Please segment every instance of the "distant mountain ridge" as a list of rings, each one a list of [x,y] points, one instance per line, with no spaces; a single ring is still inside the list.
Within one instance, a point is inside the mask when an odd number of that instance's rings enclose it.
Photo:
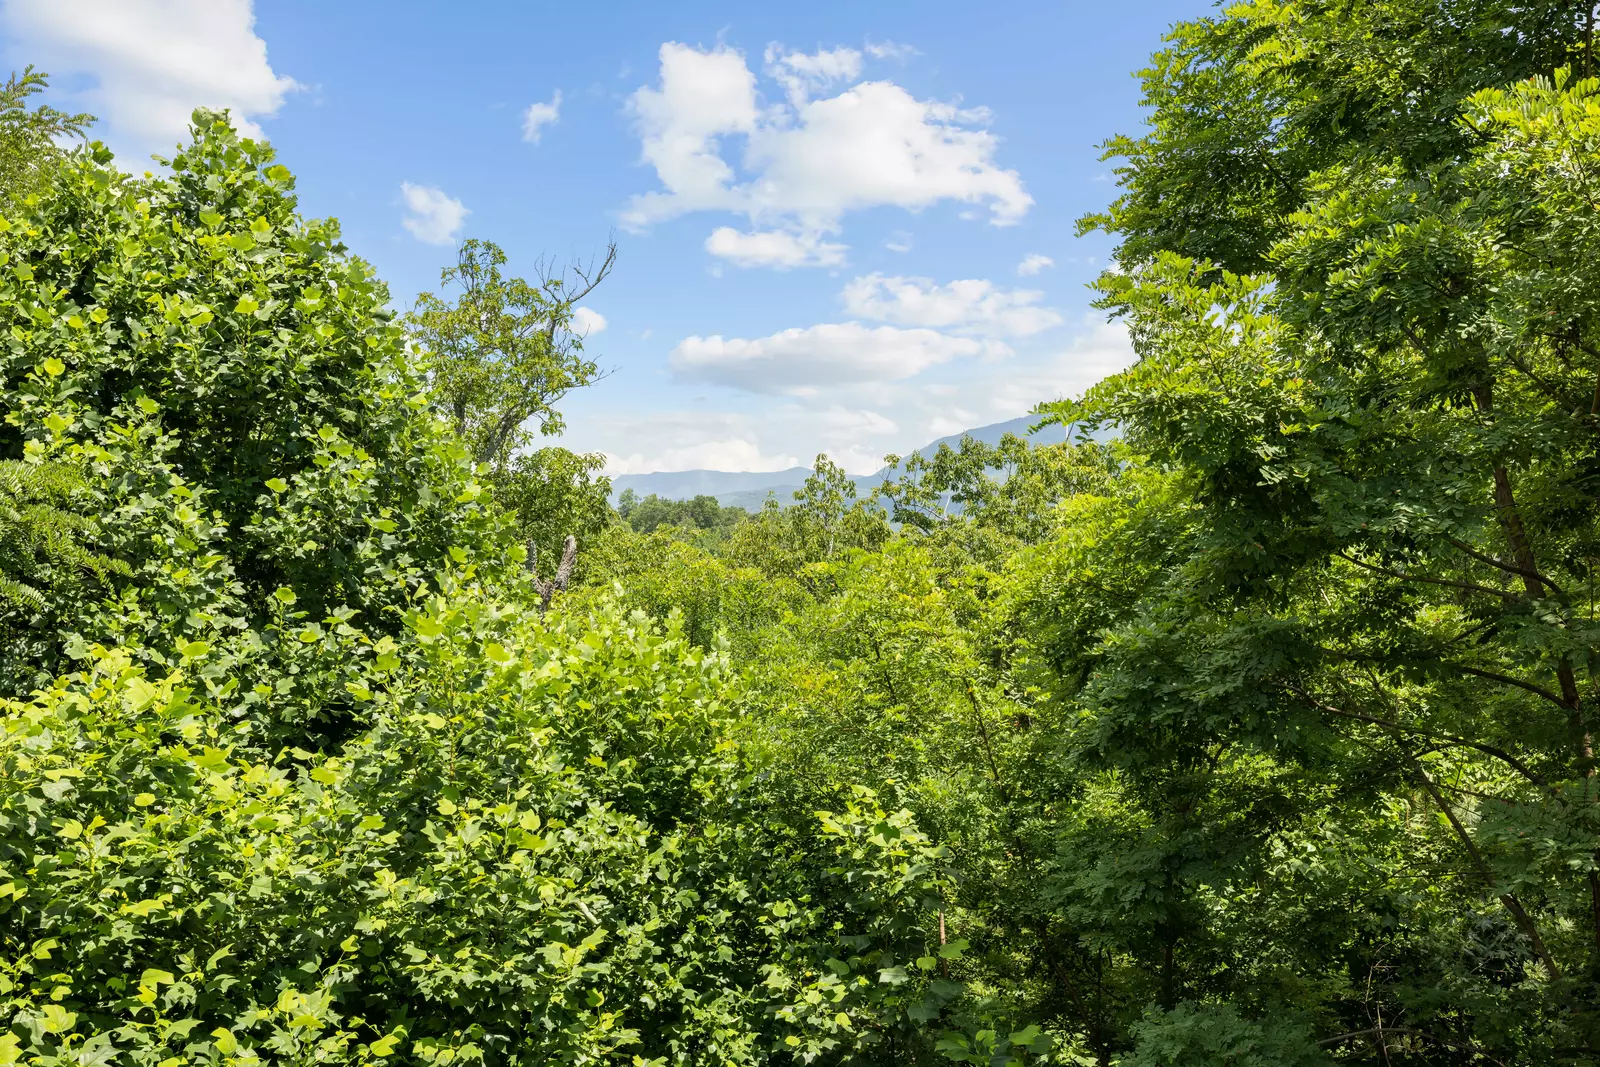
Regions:
[[[682,500],[701,495],[714,496],[722,506],[736,506],[757,511],[770,494],[786,506],[811,472],[811,468],[798,466],[771,472],[734,472],[699,470],[623,475],[612,477],[613,501],[629,488],[641,497],[653,494],[666,499]],[[1029,434],[1029,428],[1040,416],[1026,415],[1017,418],[967,430],[940,438],[916,450],[916,454],[931,458],[942,444],[957,448],[964,437],[971,437],[988,445],[997,445],[1006,433],[1030,438],[1040,444],[1066,440],[1066,428],[1059,426],[1044,427],[1036,434]],[[853,477],[859,495],[865,496],[894,472],[887,465],[872,474]]]

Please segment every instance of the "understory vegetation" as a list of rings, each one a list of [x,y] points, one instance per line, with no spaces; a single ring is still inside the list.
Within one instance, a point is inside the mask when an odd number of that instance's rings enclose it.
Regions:
[[[602,459],[547,445],[565,395],[597,378],[572,309],[616,267],[616,251],[522,280],[496,245],[473,240],[407,315],[329,221],[300,215],[291,171],[219,113],[195,112],[192,139],[154,176],[129,176],[100,144],[65,145],[92,120],[28,106],[43,77],[29,70],[0,91],[0,1064],[918,1065],[1212,1067],[1600,1064],[1600,794],[1592,719],[1600,699],[1600,80],[1592,76],[1593,11],[1559,0],[1250,0],[1175,27],[1143,76],[1149,129],[1111,143],[1122,194],[1084,224],[1122,242],[1097,298],[1131,332],[1139,362],[1072,402],[1041,398],[1037,419],[1076,428],[1067,444],[975,443],[905,459],[870,498],[824,456],[795,500],[747,515],[711,500],[610,499]]]

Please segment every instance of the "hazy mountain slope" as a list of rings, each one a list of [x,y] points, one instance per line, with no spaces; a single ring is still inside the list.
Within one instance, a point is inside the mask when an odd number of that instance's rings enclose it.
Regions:
[[[613,496],[631,487],[640,498],[653,494],[668,499],[689,499],[698,495],[719,495],[728,493],[753,491],[763,493],[767,488],[776,486],[799,487],[810,473],[810,467],[795,467],[784,470],[767,472],[730,472],[710,470],[696,470],[623,475],[612,477]]]
[[[688,499],[701,494],[714,496],[723,506],[737,506],[752,510],[759,509],[770,493],[787,506],[794,492],[801,487],[811,470],[806,467],[793,467],[784,470],[768,472],[731,472],[702,470],[623,475],[612,478],[613,499],[629,488],[641,497],[653,494],[669,499]],[[920,455],[932,456],[943,443],[957,448],[962,438],[969,436],[990,445],[998,444],[1004,433],[1026,436],[1037,416],[1026,415],[1018,418],[971,429],[938,439],[917,450]],[[866,496],[893,471],[885,466],[872,474],[854,477],[859,495]],[[1032,437],[1041,444],[1065,439],[1065,428],[1052,425]]]
[[[1014,419],[966,430],[940,438],[917,450],[917,454],[930,458],[942,444],[958,449],[962,438],[970,437],[989,445],[997,445],[1005,434],[1009,433],[1029,438],[1039,444],[1053,443],[1067,439],[1065,428],[1060,426],[1049,426],[1030,436],[1029,427],[1040,418],[1035,415],[1025,415]],[[863,476],[856,479],[858,485],[876,484],[893,471],[886,466],[869,476]]]

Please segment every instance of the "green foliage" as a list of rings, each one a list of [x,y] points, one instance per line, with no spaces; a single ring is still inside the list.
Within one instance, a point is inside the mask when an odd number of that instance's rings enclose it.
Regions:
[[[957,449],[943,443],[931,458],[916,453],[904,460],[894,455],[886,457],[887,465],[898,470],[900,476],[881,485],[876,493],[890,502],[892,519],[926,533],[948,524],[958,514],[977,525],[1025,543],[1034,543],[1046,537],[1054,527],[1051,509],[1067,498],[1101,489],[1116,469],[1112,449],[1093,442],[1065,443],[1036,448],[1017,435],[1007,433],[995,447],[970,437],[963,437]]]
[[[64,137],[83,137],[85,130],[95,119],[89,114],[67,114],[44,105],[29,107],[29,98],[47,89],[48,75],[37,71],[30,65],[19,75],[13,72],[5,84],[0,86],[0,201],[16,196],[25,196],[40,191],[52,177],[64,155],[57,142]]]
[[[304,630],[356,618],[379,632],[398,632],[400,612],[451,555],[513,571],[516,557],[465,452],[432,418],[402,332],[385,309],[388,290],[338,243],[336,224],[302,220],[295,212],[292,177],[263,144],[238,138],[221,115],[197,111],[194,143],[173,158],[169,175],[137,180],[115,170],[103,148],[67,159],[46,194],[18,203],[0,225],[0,448],[18,457],[77,465],[88,483],[81,513],[97,521],[96,549],[132,570],[111,601],[89,598],[63,614],[60,647],[81,653],[90,644],[122,645],[158,670],[177,662],[195,641],[215,646],[214,696],[241,715],[266,714],[265,693],[274,695],[273,716],[321,732],[355,713],[342,681],[352,668]],[[24,689],[36,672],[63,673],[70,661],[47,659],[11,681]],[[230,677],[229,663],[248,661],[260,669],[248,683]]]
[[[608,596],[617,585],[624,589],[628,603],[663,622],[676,613],[687,638],[700,647],[713,648],[721,632],[736,641],[747,640],[778,621],[806,597],[802,587],[792,576],[774,577],[754,567],[732,566],[674,527],[662,527],[649,534],[635,533],[627,524],[618,524],[607,529],[584,554],[584,579],[590,586],[583,597]]]
[[[578,455],[561,448],[526,449],[534,435],[528,424],[537,423],[540,434],[558,433],[563,426],[556,403],[573,389],[589,385],[598,375],[597,365],[583,354],[584,337],[573,330],[574,308],[610,274],[616,258],[613,244],[601,261],[574,265],[558,273],[541,261],[536,283],[502,275],[506,254],[494,243],[472,239],[460,246],[457,264],[442,271],[441,283],[462,290],[453,304],[433,294],[422,294],[404,323],[414,343],[428,353],[429,395],[477,464],[487,465],[496,500],[512,519],[531,561],[541,551],[554,556],[568,535],[585,544],[610,522],[609,480],[597,474],[605,462],[599,454]]]
[[[1147,77],[1151,133],[1121,142],[1123,195],[1098,224],[1125,238],[1100,303],[1129,326],[1138,363],[1041,417],[1121,437],[1034,448],[1016,437],[913,457],[870,501],[824,456],[793,505],[742,518],[712,502],[625,498],[615,522],[596,458],[521,447],[529,420],[556,426],[555,400],[594,373],[566,332],[573,289],[501,279],[498,248],[468,243],[458,304],[424,300],[407,336],[383,314],[383,290],[323,225],[295,216],[287,172],[205,113],[171,177],[134,181],[80,152],[0,225],[3,572],[53,637],[14,657],[13,679],[55,679],[7,705],[0,743],[0,1063],[422,1063],[1270,1065],[1600,1063],[1600,796],[1593,733],[1600,688],[1597,362],[1600,357],[1600,83],[1588,75],[1592,13],[1552,2],[1255,0],[1176,27]],[[581,580],[551,608],[525,562],[572,533],[584,539]],[[406,357],[419,339],[435,350],[429,379]]]
[[[487,478],[496,504],[511,516],[520,539],[532,554],[557,559],[565,537],[572,534],[586,550],[577,555],[579,576],[588,565],[587,546],[615,520],[609,503],[610,479],[600,473],[605,458],[597,454],[579,454],[554,446],[519,452],[491,468]]]
[[[94,649],[91,669],[24,703],[9,703],[0,748],[0,879],[5,884],[0,1048],[42,1064],[95,1058],[154,1064],[173,1056],[189,1062],[601,1062],[619,1054],[658,1064],[752,1063],[795,1048],[814,1054],[869,1048],[936,1016],[957,987],[906,969],[928,954],[942,855],[909,821],[858,796],[843,812],[790,827],[763,818],[728,726],[724,663],[615,610],[545,625],[537,614],[487,602],[480,587],[447,588],[409,611],[402,642],[350,630],[341,639],[349,654],[373,653],[355,697],[368,707],[369,728],[336,756],[258,748],[254,734],[200,694],[189,678],[207,656],[197,649],[184,670],[154,678],[123,653]]]
[[[807,565],[832,560],[852,550],[870,550],[885,544],[891,533],[884,510],[872,500],[857,500],[855,482],[824,454],[818,454],[813,472],[793,495],[794,503],[786,508],[770,497],[760,512],[734,527],[724,553],[736,564],[761,570],[774,577],[799,574]]]
[[[95,548],[98,525],[80,510],[89,496],[86,480],[79,471],[62,463],[0,460],[0,645],[6,676],[28,679],[28,672],[52,658],[56,633],[87,600],[108,592],[112,576],[131,574],[126,562],[108,557]],[[31,680],[48,683],[48,674]]]
[[[1064,900],[1118,890],[1115,940],[1159,977],[1143,994],[1164,1012],[1127,1026],[1140,1062],[1312,1062],[1315,1044],[1350,1055],[1375,1041],[1380,1056],[1584,1060],[1596,1039],[1585,1011],[1600,950],[1600,876],[1590,720],[1599,638],[1586,597],[1594,532],[1592,362],[1589,215],[1577,207],[1595,158],[1593,83],[1567,74],[1497,86],[1560,65],[1583,39],[1583,19],[1554,4],[1241,4],[1214,20],[1180,27],[1150,80],[1156,132],[1119,145],[1126,194],[1100,223],[1126,234],[1119,271],[1102,279],[1103,304],[1127,319],[1141,362],[1055,415],[1116,425],[1173,487],[1159,553],[1130,553],[1121,611],[1097,646],[1052,668],[1040,654],[1094,616],[1078,591],[1061,586],[1015,603],[1046,629],[1025,644],[1039,679],[1062,677],[1052,701],[1077,712],[1075,763],[1116,802],[1106,816],[1055,832]],[[1254,180],[1215,181],[1222,154]],[[1294,1016],[1318,1042],[1269,1026]],[[1106,910],[1078,905],[1078,923],[1104,923]]]
[[[734,526],[749,516],[744,508],[720,506],[714,496],[700,495],[688,500],[670,500],[651,494],[641,499],[631,488],[621,494],[617,506],[617,513],[636,532],[648,534],[665,525],[707,532],[711,543],[720,542]]]
[[[440,421],[380,282],[336,243],[336,227],[296,216],[290,174],[218,116],[202,112],[169,177],[128,179],[99,147],[66,160],[47,191],[0,222],[0,382],[4,404],[6,576],[55,613],[52,640],[13,658],[12,692],[54,675],[32,698],[6,698],[0,746],[0,1058],[7,1062],[398,1062],[738,1064],[842,1061],[930,1048],[964,987],[918,962],[939,958],[938,901],[949,894],[947,857],[904,810],[882,810],[871,794],[837,786],[796,808],[740,744],[740,690],[709,630],[692,643],[663,595],[666,631],[596,589],[548,615],[520,543],[576,530],[618,540],[612,571],[625,574],[647,536],[610,523],[594,460],[555,449],[501,455],[487,467]],[[715,617],[756,629],[778,619],[782,587],[754,570],[741,588],[719,580]]]
[[[1593,616],[1595,403],[1594,181],[1600,150],[1600,84],[1557,67],[1586,62],[1584,13],[1555,5],[1247,3],[1178,29],[1150,82],[1154,133],[1125,143],[1124,198],[1100,221],[1125,236],[1119,270],[1101,280],[1102,304],[1129,324],[1140,362],[1049,417],[1118,429],[1122,444],[951,449],[914,461],[882,490],[903,529],[837,550],[850,497],[820,470],[805,521],[787,525],[774,508],[735,529],[727,563],[797,577],[804,595],[779,621],[727,637],[749,692],[748,735],[780,797],[797,806],[847,780],[905,807],[951,857],[942,918],[971,947],[954,970],[966,985],[935,1051],[959,1062],[1036,1054],[1005,1035],[1037,1033],[1059,1061],[1136,1064],[1595,1062],[1594,976],[1600,964],[1600,822],[1592,732],[1600,642]]]
[[[1238,1067],[1320,1067],[1333,1062],[1324,1054],[1312,1050],[1304,1024],[1294,1019],[1276,1018],[1257,1023],[1244,1020],[1230,1007],[1199,1007],[1186,1004],[1169,1013],[1153,1013],[1134,1028],[1139,1040],[1138,1052],[1120,1062],[1128,1067],[1155,1067],[1175,1063],[1212,1063]]]
[[[1287,218],[1304,203],[1308,178],[1324,168],[1363,159],[1394,160],[1411,171],[1455,160],[1472,143],[1473,133],[1456,122],[1465,100],[1475,92],[1554,70],[1585,45],[1585,8],[1559,0],[1377,0],[1253,0],[1227,6],[1214,16],[1177,23],[1142,77],[1145,106],[1152,110],[1150,132],[1139,138],[1119,136],[1106,142],[1106,158],[1118,158],[1123,193],[1107,212],[1086,217],[1083,227],[1103,228],[1121,237],[1120,262],[1146,263],[1165,250],[1242,273],[1263,269],[1271,247],[1287,233]]]
[[[5,461],[0,462],[0,601],[10,611],[44,612],[48,600],[64,595],[64,586],[76,585],[85,580],[104,582],[114,573],[126,573],[126,567],[92,551],[82,542],[95,531],[94,523],[68,510],[74,497],[82,497],[86,485],[80,474],[64,465]]]

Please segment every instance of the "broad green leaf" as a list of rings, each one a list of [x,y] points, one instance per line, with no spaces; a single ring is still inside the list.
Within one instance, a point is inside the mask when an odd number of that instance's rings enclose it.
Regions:
[[[71,1012],[56,1004],[45,1004],[40,1011],[40,1025],[47,1033],[56,1034],[65,1034],[76,1026],[78,1017],[77,1013]]]

